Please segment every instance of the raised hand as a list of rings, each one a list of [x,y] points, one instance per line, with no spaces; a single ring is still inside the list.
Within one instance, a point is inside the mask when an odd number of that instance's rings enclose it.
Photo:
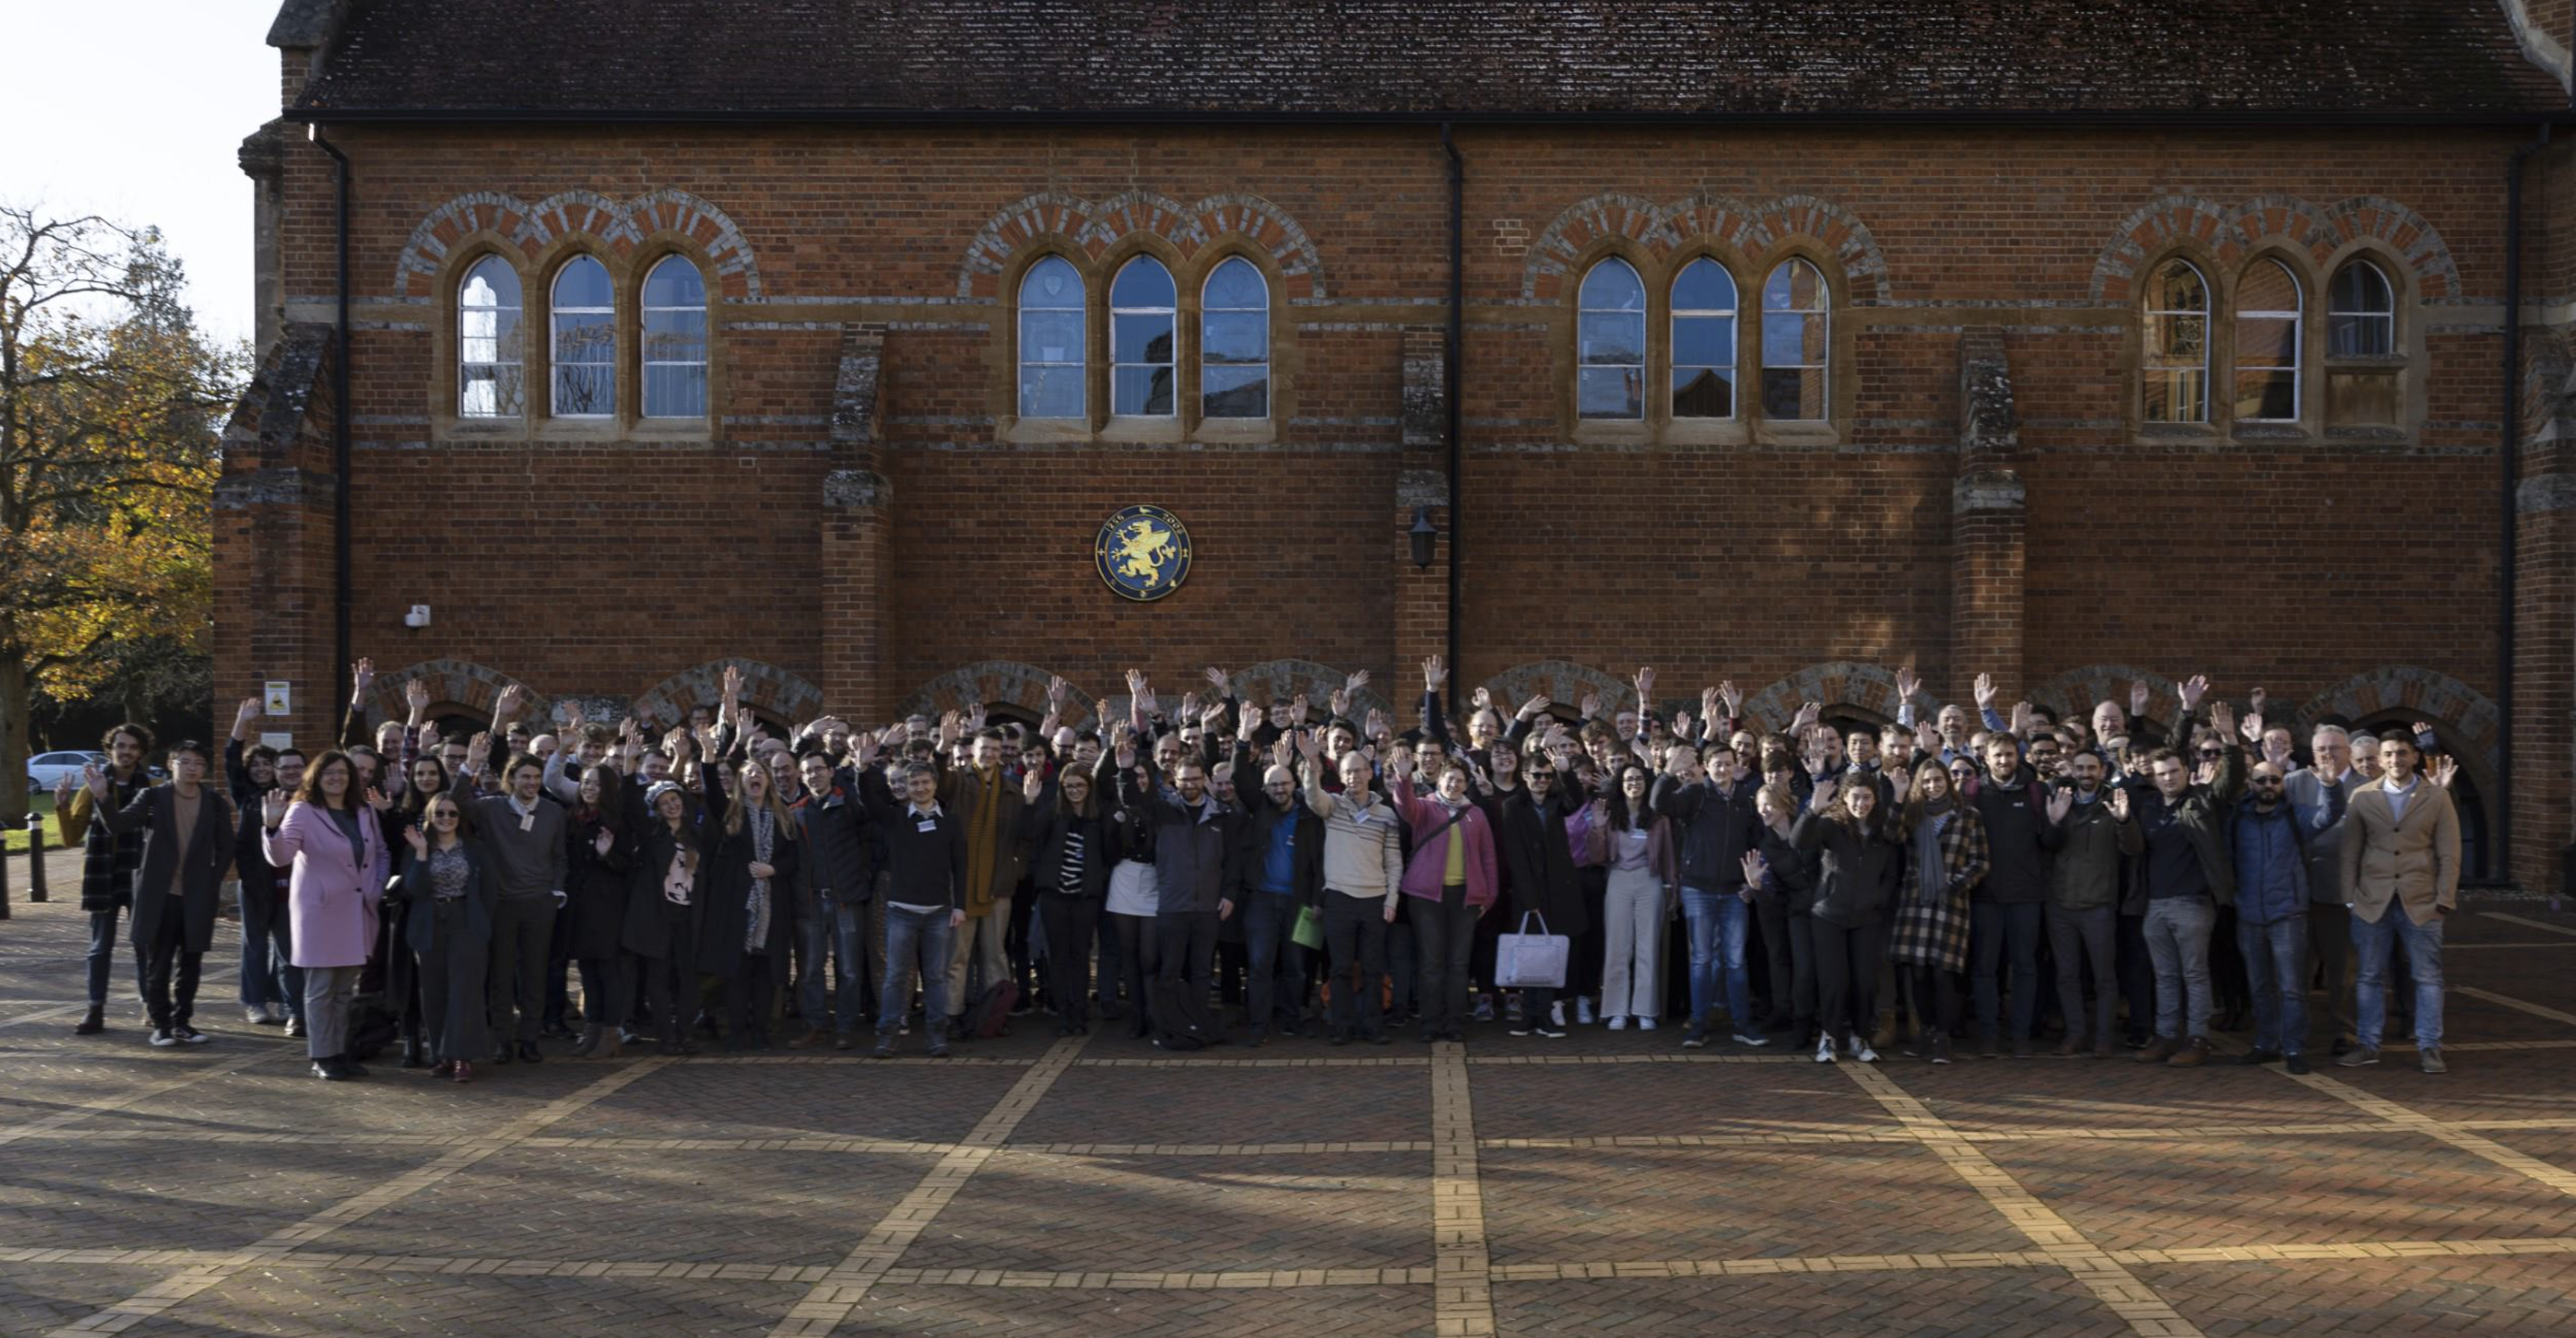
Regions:
[[[1718,684],[1716,690],[1725,707],[1725,714],[1729,719],[1741,718],[1742,694],[1732,680],[1721,680]]]
[[[2015,735],[2022,735],[2027,733],[2032,722],[2031,704],[2022,700],[2014,705],[2010,714],[2008,730]]]
[[[1283,731],[1274,740],[1270,749],[1270,755],[1273,765],[1288,767],[1293,764],[1297,747],[1297,733],[1290,731]]]
[[[2211,724],[2222,740],[2232,739],[2236,733],[2236,719],[2232,707],[2223,701],[2213,703],[2211,707]]]
[[[262,799],[264,827],[272,828],[280,826],[287,815],[291,798],[282,790],[272,789]]]
[[[99,764],[93,762],[85,765],[83,771],[83,782],[96,800],[103,802],[110,798],[110,788],[106,774]]]
[[[1900,702],[1911,700],[1920,689],[1920,679],[1910,662],[1899,667],[1895,672],[1894,677],[1897,695]]]
[[[2429,722],[2418,720],[2412,723],[2411,728],[2412,736],[2417,740],[2436,735],[2435,727]]]
[[[405,702],[411,718],[416,721],[424,715],[430,703],[430,695],[428,685],[424,679],[414,678],[406,681],[404,688]]]
[[[415,825],[406,828],[403,833],[404,839],[416,857],[425,858],[427,854],[427,833],[423,827]],[[604,829],[601,834],[603,842],[608,838]]]
[[[503,689],[496,701],[494,709],[494,719],[496,724],[515,719],[521,710],[524,702],[524,692],[518,684],[511,684]]]
[[[1824,809],[1834,801],[1839,788],[1839,781],[1837,777],[1827,775],[1816,779],[1814,783],[1811,802],[1815,808]]]
[[[353,667],[353,686],[352,701],[364,700],[376,675],[371,657],[361,657]]]
[[[1578,708],[1581,719],[1591,720],[1600,718],[1602,703],[1598,693],[1587,691],[1579,698]]]
[[[1353,700],[1352,691],[1347,687],[1333,690],[1329,697],[1328,704],[1329,712],[1334,717],[1347,717]]]
[[[1744,851],[1740,861],[1746,885],[1759,887],[1768,873],[1767,861],[1758,849]]]
[[[2130,818],[2131,810],[2129,791],[2125,786],[2112,787],[2109,800],[2110,810],[2115,820],[2126,821]]]
[[[1345,693],[1354,697],[1371,682],[1371,676],[1368,670],[1362,669],[1347,675],[1343,686]]]
[[[2046,803],[2045,810],[2049,821],[2053,824],[2063,823],[2073,806],[2074,798],[2072,790],[2067,788],[2059,788],[2052,792]]]
[[[1720,718],[1720,696],[1717,687],[1704,687],[1700,696],[1700,718],[1714,725]]]
[[[2458,763],[2456,758],[2446,754],[2435,759],[2427,771],[2428,776],[2436,786],[2446,790],[2450,789],[2458,773]]]
[[[1448,674],[1441,657],[1435,654],[1425,657],[1421,664],[1426,692],[1437,693],[1446,681]]]
[[[1687,740],[1692,737],[1691,730],[1693,718],[1687,710],[1676,712],[1671,723],[1671,729],[1676,738]]]
[[[1314,763],[1320,754],[1322,745],[1317,731],[1305,730],[1295,730],[1283,735],[1283,740],[1293,738],[1295,747],[1299,754],[1310,764]]]
[[[1230,675],[1226,670],[1216,666],[1209,666],[1203,672],[1203,676],[1211,685],[1216,695],[1221,698],[1231,694]]]
[[[381,815],[390,811],[392,804],[391,800],[379,787],[369,786],[364,797],[367,805]]]
[[[1373,740],[1383,738],[1392,733],[1390,723],[1382,711],[1372,707],[1367,713],[1365,723],[1365,736]]]
[[[1248,736],[1260,730],[1266,722],[1267,717],[1265,709],[1259,706],[1246,704],[1241,713],[1241,733]]]
[[[1889,787],[1890,802],[1902,805],[1911,789],[1912,778],[1909,773],[1901,769],[1885,772]]]
[[[1650,667],[1641,667],[1636,673],[1633,682],[1638,697],[1639,709],[1643,711],[1651,708],[1653,688],[1657,680],[1656,671]]]
[[[1053,712],[1059,713],[1071,694],[1071,685],[1060,676],[1051,676],[1046,687],[1046,698]]]
[[[1310,698],[1306,692],[1300,691],[1293,694],[1289,708],[1290,724],[1295,727],[1302,728],[1308,720],[1311,708]]]
[[[1023,789],[1023,796],[1026,803],[1033,805],[1040,802],[1045,792],[1046,782],[1043,772],[1036,768],[1031,768],[1025,777]]]
[[[1921,720],[1914,727],[1917,748],[1927,754],[1937,755],[1943,747],[1944,743],[1937,724],[1929,720]]]
[[[2129,713],[2134,716],[2143,716],[2146,712],[2150,697],[2150,688],[2146,681],[2140,679],[2131,681],[2129,689]]]
[[[1207,706],[1199,713],[1198,720],[1203,730],[1212,735],[1216,733],[1222,725],[1227,708],[1221,701]]]
[[[1185,690],[1179,705],[1179,718],[1186,723],[1196,721],[1200,716],[1199,698],[1195,690]]]
[[[2183,710],[2187,713],[2194,711],[2209,689],[2210,683],[2206,675],[2195,675],[2180,685],[2179,693]]]
[[[2263,735],[2264,725],[2259,703],[2252,707],[2250,712],[2243,720],[2239,728],[2241,734],[2249,743],[2260,744]]]
[[[561,712],[564,718],[564,725],[567,732],[580,732],[586,723],[584,710],[576,700],[567,699],[561,703]]]
[[[1997,694],[1997,688],[1991,673],[1979,673],[1974,680],[1973,689],[1974,699],[1981,712],[1991,708]]]
[[[1805,734],[1815,728],[1821,717],[1821,703],[1811,701],[1802,703],[1790,726],[1790,732],[1793,736]]]
[[[244,698],[239,705],[233,732],[238,735],[244,732],[252,720],[256,718],[264,707],[261,697],[254,696]]]
[[[1535,719],[1548,713],[1553,704],[1552,699],[1544,693],[1534,695],[1519,705],[1516,715],[1521,718]]]

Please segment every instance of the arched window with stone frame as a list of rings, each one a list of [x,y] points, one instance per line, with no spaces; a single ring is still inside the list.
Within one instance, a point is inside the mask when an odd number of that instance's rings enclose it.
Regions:
[[[476,261],[466,272],[457,289],[457,415],[468,418],[517,417],[524,412],[524,365],[521,341],[522,304],[519,277],[502,257],[491,254]]]

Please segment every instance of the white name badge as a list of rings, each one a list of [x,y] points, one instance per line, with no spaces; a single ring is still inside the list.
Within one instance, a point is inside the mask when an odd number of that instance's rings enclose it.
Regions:
[[[917,823],[917,832],[928,834],[935,833],[937,829],[936,820],[922,820]]]
[[[533,814],[524,814],[520,816],[519,830],[523,832],[529,832],[533,831],[534,821]]]

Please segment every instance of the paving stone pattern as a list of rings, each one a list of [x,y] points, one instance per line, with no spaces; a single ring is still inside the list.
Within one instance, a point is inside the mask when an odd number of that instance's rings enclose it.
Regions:
[[[1467,1043],[1333,1049],[1299,1039],[1171,1057],[1122,1035],[1054,1040],[1042,1016],[947,1063],[810,1052],[506,1066],[463,1088],[383,1065],[363,1084],[314,1083],[294,1043],[239,1021],[227,980],[209,981],[199,1018],[215,1045],[154,1051],[120,996],[106,1036],[74,1039],[59,991],[76,979],[82,924],[74,906],[19,903],[0,944],[0,1335],[572,1335],[1408,1335],[1899,1334],[1926,1337],[2576,1333],[2576,919],[2516,900],[2454,917],[2447,1077],[2421,1075],[2401,1042],[2373,1069],[2216,1065],[2194,1072],[2075,1058],[1825,1067],[1780,1051],[1678,1050],[1679,1036],[1586,1029],[1549,1046],[1475,1026]],[[209,963],[230,962],[229,925]]]

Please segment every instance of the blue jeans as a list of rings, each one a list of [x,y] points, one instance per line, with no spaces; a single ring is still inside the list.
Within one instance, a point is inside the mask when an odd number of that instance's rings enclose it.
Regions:
[[[2302,1054],[2307,1026],[2305,1003],[2307,936],[2307,914],[2303,907],[2271,924],[2253,924],[2239,917],[2236,928],[2237,947],[2246,968],[2255,1020],[2255,1048],[2293,1055]]]
[[[1979,900],[1971,904],[1971,956],[1973,995],[1980,1036],[1989,1041],[1998,1040],[2001,1008],[1998,979],[2008,951],[2011,971],[2010,1039],[2026,1042],[2031,1036],[2040,993],[2037,955],[2044,907],[2038,902],[2009,904]]]
[[[2419,1049],[2437,1049],[2442,1041],[2442,1011],[2444,982],[2441,961],[2444,921],[2439,914],[2423,925],[2415,924],[2400,901],[2393,897],[2377,922],[2365,921],[2356,910],[2351,917],[2352,937],[2359,963],[2357,987],[2358,1043],[2373,1050],[2380,1045],[2385,1022],[2387,978],[2393,947],[2402,939],[2415,984],[2415,1038]]]
[[[284,901],[284,887],[264,896],[245,886],[241,899],[242,935],[239,987],[240,1002],[246,1007],[281,1006],[287,1016],[299,1019],[303,1016],[303,969],[291,964],[291,923]]]
[[[910,910],[889,904],[886,910],[886,967],[876,1027],[880,1036],[892,1036],[908,1012],[914,972],[920,972],[925,996],[925,1020],[932,1036],[945,1036],[949,1020],[949,1002],[946,997],[952,932],[951,913],[946,907],[927,911]]]
[[[1290,938],[1300,910],[1296,896],[1252,890],[1237,905],[1247,946],[1246,1022],[1255,1030],[1275,1026],[1283,1032],[1294,1032],[1301,1020],[1305,977],[1305,949]]]
[[[2155,973],[2156,1036],[2169,1040],[2207,1036],[2211,1003],[2208,944],[2215,926],[2216,906],[2206,897],[2193,895],[2149,900],[2141,925]]]
[[[798,984],[799,1013],[807,1028],[821,1029],[824,1016],[825,955],[830,955],[834,993],[833,1028],[837,1034],[848,1035],[856,1025],[865,991],[866,957],[864,945],[867,903],[842,899],[826,904],[818,900],[811,912],[799,919],[803,972]]]
[[[1704,1024],[1712,1009],[1722,969],[1730,1018],[1739,1029],[1751,1027],[1750,988],[1745,966],[1750,906],[1733,892],[1710,892],[1685,885],[1681,894],[1689,941],[1689,991],[1692,1027]]]

